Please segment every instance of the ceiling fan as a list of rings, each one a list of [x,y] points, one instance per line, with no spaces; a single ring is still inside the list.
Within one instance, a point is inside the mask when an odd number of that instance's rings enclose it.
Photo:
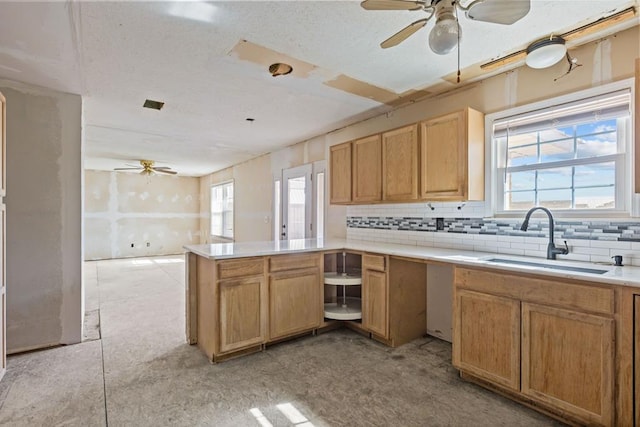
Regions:
[[[464,7],[460,0],[363,0],[360,6],[367,10],[396,10],[423,11],[427,13],[428,17],[415,21],[381,43],[381,48],[389,48],[397,45],[425,26],[431,18],[435,16],[436,22],[429,36],[429,43],[431,50],[437,54],[443,55],[453,51],[458,44],[461,34],[461,30],[457,17],[457,9],[464,11],[467,18],[473,20],[508,25],[515,23],[526,15],[530,9],[530,0],[474,0]]]
[[[154,166],[155,162],[151,160],[140,160],[140,165],[142,166],[136,167],[118,168],[114,168],[115,171],[136,170],[140,170],[140,174],[149,176],[155,173],[162,173],[174,175],[178,172],[170,170],[171,168],[167,166]]]

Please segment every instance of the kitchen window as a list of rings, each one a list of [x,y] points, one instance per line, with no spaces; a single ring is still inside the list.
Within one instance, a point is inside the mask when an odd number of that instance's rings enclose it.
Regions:
[[[234,210],[233,206],[234,192],[234,186],[233,181],[211,186],[211,236],[214,237],[233,239],[234,235],[233,230],[233,224]]]
[[[494,157],[497,172],[494,178],[495,188],[494,212],[499,215],[521,213],[535,206],[542,206],[571,215],[593,216],[628,215],[631,209],[631,169],[629,153],[631,149],[631,90],[626,88],[586,97],[576,97],[571,101],[558,103],[547,101],[548,106],[540,108],[540,104],[524,107],[527,111],[495,117],[492,124]]]

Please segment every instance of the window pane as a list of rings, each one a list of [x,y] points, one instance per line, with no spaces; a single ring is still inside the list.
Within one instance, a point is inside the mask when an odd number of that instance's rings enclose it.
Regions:
[[[217,185],[211,187],[211,235],[233,238],[233,183],[225,183]]]
[[[538,170],[537,189],[556,189],[565,188],[570,189],[572,185],[572,167],[563,167],[565,168],[547,169],[542,169]]]
[[[599,187],[601,188],[575,189],[575,198],[576,200],[575,204],[576,209],[611,209],[615,208],[615,187]]]
[[[508,161],[507,166],[510,167],[526,165],[534,164],[538,163],[538,153],[537,155],[538,145],[529,146],[523,146],[515,148],[510,148],[508,151]]]
[[[281,233],[281,222],[280,215],[281,211],[280,188],[280,180],[276,180],[274,183],[274,213],[273,218],[274,236],[274,240],[279,240],[282,238]]]
[[[324,191],[325,185],[324,174],[323,172],[316,175],[317,191],[317,197],[316,204],[317,208],[316,217],[316,237],[324,237]]]
[[[525,210],[529,209],[535,205],[535,191],[524,191],[522,192],[509,192],[505,193],[504,208],[506,210]]]
[[[575,188],[583,187],[615,185],[615,162],[608,162],[606,163],[578,166],[575,167]]]
[[[509,147],[514,147],[512,148],[519,147],[525,145],[533,145],[537,144],[537,137],[535,133],[524,133],[526,134],[514,135],[508,135],[508,141]]]
[[[617,129],[617,123],[616,119],[609,119],[607,120],[603,120],[586,123],[578,125],[576,131],[576,135],[579,136],[588,135],[598,133],[614,131]]]
[[[617,154],[617,132],[595,135],[580,138],[577,142],[577,158],[589,158],[613,154]]]
[[[306,205],[305,194],[305,182],[306,178],[303,176],[288,180],[288,229],[287,231],[289,239],[300,239],[305,238],[305,209]]]
[[[222,235],[222,215],[220,214],[212,213],[211,218],[211,234],[219,236]]]
[[[573,127],[566,127],[564,128],[555,128],[547,129],[539,131],[539,137],[541,142],[555,141],[569,138],[573,139],[574,133]]]
[[[573,159],[575,157],[574,152],[574,140],[573,139],[568,139],[544,143],[540,145],[540,162],[542,163]]]
[[[550,209],[568,209],[572,208],[572,191],[569,189],[565,190],[542,190],[538,192],[539,205],[544,206]]]
[[[530,190],[535,190],[536,171],[524,171],[522,172],[507,173],[507,179],[505,184],[505,188],[507,191]]]

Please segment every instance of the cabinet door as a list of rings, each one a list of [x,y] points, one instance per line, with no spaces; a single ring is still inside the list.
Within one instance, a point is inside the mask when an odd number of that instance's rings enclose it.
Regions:
[[[417,200],[418,196],[418,142],[417,133],[418,129],[417,125],[413,125],[383,133],[382,136],[382,144],[383,200],[390,201]]]
[[[533,399],[549,404],[581,420],[587,424],[613,425],[613,389],[614,373],[613,354],[614,326],[613,319],[556,308],[527,303],[522,303],[523,324],[522,333],[522,393]]]
[[[456,290],[454,302],[453,335],[453,366],[491,382],[518,391],[520,387],[520,302],[512,299],[464,290]]]
[[[463,200],[466,196],[466,170],[467,156],[466,147],[465,116],[464,111],[460,111],[421,123],[421,197],[427,199],[456,199]]]
[[[352,198],[352,153],[351,142],[330,147],[330,203],[337,204],[343,204],[351,202]]]
[[[6,178],[6,106],[5,99],[0,92],[0,190],[0,291],[0,378],[1,380],[6,370],[6,264],[6,207],[4,202]]]
[[[363,202],[380,201],[382,197],[382,156],[381,141],[380,134],[353,141],[353,202]]]
[[[635,425],[640,427],[640,295],[634,295],[634,350],[633,352],[634,356],[633,367],[634,373],[634,387],[633,394],[635,413]]]
[[[387,277],[386,273],[372,270],[364,270],[363,274],[362,295],[362,303],[363,307],[362,316],[362,323],[364,328],[384,338],[388,338],[388,306]]]
[[[320,296],[320,271],[317,267],[312,269],[300,270],[291,272],[275,273],[270,276],[269,291],[269,318],[270,340],[317,328],[320,324],[320,309],[321,305]]]
[[[353,142],[353,202],[376,202],[382,200],[382,148],[380,135],[374,135],[367,138],[363,138]]]
[[[219,352],[222,353],[260,344],[265,341],[265,308],[264,301],[266,290],[264,275],[249,278],[235,279],[219,282],[219,305],[220,345]]]

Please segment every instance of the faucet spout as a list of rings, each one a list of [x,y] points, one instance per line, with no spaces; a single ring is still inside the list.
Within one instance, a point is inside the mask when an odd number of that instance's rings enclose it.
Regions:
[[[523,222],[521,226],[521,231],[527,231],[529,223],[530,218],[533,212],[537,210],[541,210],[547,214],[549,222],[549,242],[547,248],[547,259],[551,259],[555,260],[557,254],[561,254],[566,255],[569,251],[565,241],[565,248],[556,248],[554,241],[554,221],[553,216],[550,210],[544,207],[538,206],[530,209],[527,213]]]

